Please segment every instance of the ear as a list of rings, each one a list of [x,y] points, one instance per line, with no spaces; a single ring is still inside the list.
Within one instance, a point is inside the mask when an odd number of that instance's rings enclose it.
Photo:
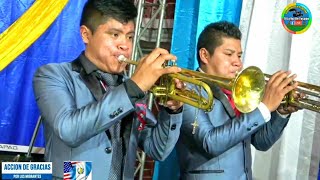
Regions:
[[[80,28],[80,34],[84,43],[87,44],[89,43],[89,39],[92,34],[90,29],[86,26],[85,25],[81,25]]]
[[[209,52],[204,48],[201,48],[199,51],[200,60],[205,64],[208,64],[210,56]]]

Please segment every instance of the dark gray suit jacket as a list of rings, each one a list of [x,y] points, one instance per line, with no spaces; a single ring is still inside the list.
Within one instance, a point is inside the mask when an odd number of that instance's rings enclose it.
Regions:
[[[184,105],[183,116],[183,125],[182,123],[180,138],[178,142],[177,149],[181,172],[181,179],[186,180],[239,180],[252,179],[251,164],[251,144],[258,150],[266,151],[276,142],[281,135],[283,130],[288,122],[288,118],[281,118],[275,111],[271,115],[271,120],[266,124],[258,108],[251,113],[243,114],[237,118],[226,97],[218,86],[211,85],[215,97],[213,110],[207,113],[188,105]],[[195,134],[192,134],[193,126],[191,125],[195,119],[197,115],[199,126],[196,130]],[[202,95],[206,94],[203,90]]]
[[[53,177],[63,177],[63,161],[92,161],[92,169],[93,179],[108,179],[111,164],[112,150],[111,142],[105,132],[111,126],[115,123],[120,121],[134,111],[135,108],[129,98],[127,92],[122,84],[114,88],[104,95],[100,93],[101,89],[98,80],[87,74],[83,70],[73,67],[71,63],[63,63],[59,64],[52,64],[46,65],[38,69],[33,80],[36,99],[42,115],[44,119],[43,123],[45,132],[46,147],[45,148],[45,157],[46,161],[51,161],[53,165]],[[141,131],[137,130],[140,123],[135,117],[132,121],[132,125],[127,153],[125,160],[123,179],[133,179],[137,145],[148,155],[157,160],[164,160],[169,154],[175,145],[178,139],[180,130],[182,114],[169,114],[162,109],[160,113],[162,118],[156,121],[151,112],[147,111],[147,118],[150,125]]]

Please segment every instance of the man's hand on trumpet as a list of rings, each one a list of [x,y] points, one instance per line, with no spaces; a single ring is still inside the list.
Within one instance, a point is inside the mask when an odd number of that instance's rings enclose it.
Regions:
[[[170,100],[166,102],[165,106],[174,112],[179,112],[184,103],[176,100]],[[178,79],[174,79],[176,88],[179,89],[183,90],[184,89],[186,88],[186,84],[181,81]]]
[[[148,91],[156,82],[161,76],[165,74],[176,73],[181,71],[181,68],[175,66],[169,67],[164,68],[162,65],[166,62],[164,61],[174,60],[174,62],[177,58],[166,50],[161,48],[156,48],[158,49],[153,50],[149,55],[142,58],[136,68],[135,72],[132,76],[131,78],[138,86],[142,91]],[[174,113],[180,111],[183,104],[182,102],[174,100],[169,100],[164,105]],[[175,85],[177,89],[183,89],[185,88],[185,84],[181,81],[177,79],[175,79]]]
[[[291,105],[287,103],[282,103],[277,109],[278,112],[283,115],[289,114],[297,111],[303,109],[296,106]],[[293,90],[291,95],[292,95],[295,100],[298,100],[302,99],[305,95],[305,94],[297,92]]]
[[[276,110],[281,114],[289,114],[293,112],[295,112],[300,109],[291,105],[281,104],[286,94],[298,87],[298,83],[293,80],[298,76],[294,75],[290,76],[291,71],[278,71],[270,77],[266,86],[265,93],[262,102],[266,105],[270,112],[272,112]],[[292,94],[296,97],[300,96],[296,93]]]
[[[132,76],[131,78],[138,86],[142,91],[148,91],[162,75],[172,73],[176,73],[181,71],[181,68],[173,66],[174,67],[163,68],[162,64],[163,65],[165,61],[172,60],[176,60],[177,58],[166,50],[161,48],[158,48],[154,50],[148,55],[140,60],[138,65],[136,68],[135,72]]]

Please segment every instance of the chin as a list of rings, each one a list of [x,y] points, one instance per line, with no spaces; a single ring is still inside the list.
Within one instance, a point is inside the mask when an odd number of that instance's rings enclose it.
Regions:
[[[119,70],[114,70],[114,72],[113,70],[111,74],[122,74],[124,72]]]
[[[119,67],[121,68],[114,69],[113,74],[121,74],[125,71],[125,67]]]
[[[235,73],[231,73],[233,74],[229,74],[228,77],[229,78],[235,78],[237,74]]]

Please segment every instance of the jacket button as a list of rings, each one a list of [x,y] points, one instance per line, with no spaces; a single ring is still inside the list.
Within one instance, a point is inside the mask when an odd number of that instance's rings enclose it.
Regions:
[[[176,128],[176,124],[174,124],[171,126],[171,130],[175,130]]]
[[[115,115],[114,114],[110,114],[109,116],[111,119],[115,117]]]
[[[105,151],[108,155],[109,154],[112,152],[112,148],[111,147],[107,147],[106,149],[105,147]]]
[[[118,112],[121,113],[123,112],[123,109],[122,108],[118,108]]]
[[[256,122],[255,121],[254,126],[258,126],[258,123]]]
[[[248,126],[247,131],[250,131],[252,129],[249,127]]]

